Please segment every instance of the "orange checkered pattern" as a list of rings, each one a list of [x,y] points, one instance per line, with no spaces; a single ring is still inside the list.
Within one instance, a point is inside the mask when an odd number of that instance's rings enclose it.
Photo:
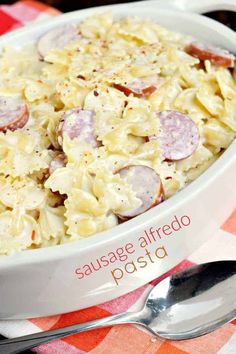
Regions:
[[[34,349],[36,353],[45,354],[154,354],[229,354],[236,353],[236,321],[233,321],[220,329],[210,334],[196,339],[185,341],[164,341],[156,338],[137,327],[126,325],[92,331],[71,336],[48,344],[42,345]],[[107,303],[67,314],[29,320],[13,321],[0,321],[0,333],[8,337],[13,337],[41,330],[48,330],[96,319],[113,314],[135,308],[142,298],[143,293],[147,293],[155,284],[163,278],[163,276],[133,292]],[[236,259],[236,208],[211,240],[205,244],[196,252],[170,272],[177,271],[195,263],[200,263],[214,260],[229,259]],[[35,1],[22,1],[10,6],[4,5],[0,6],[0,34],[19,27],[37,19],[37,21],[59,14],[57,10]]]

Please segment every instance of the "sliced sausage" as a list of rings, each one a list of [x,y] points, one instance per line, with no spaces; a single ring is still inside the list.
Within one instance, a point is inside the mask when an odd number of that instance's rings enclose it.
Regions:
[[[140,199],[142,203],[138,208],[119,213],[119,217],[124,220],[134,217],[144,212],[158,204],[164,200],[164,195],[162,183],[160,178],[158,174],[152,168],[142,165],[130,165],[125,167],[118,171],[119,175],[123,178],[130,184],[132,189],[136,192],[136,197]]]
[[[131,82],[126,85],[117,84],[113,84],[113,86],[117,89],[121,91],[127,96],[128,96],[132,94],[136,97],[145,97],[150,95],[156,90],[157,80],[156,78],[148,78],[150,79],[146,79],[140,80],[142,79],[137,79]]]
[[[59,48],[63,48],[68,44],[73,41],[79,38],[78,30],[75,25],[67,25],[63,26],[57,27],[49,31],[41,37],[38,41],[37,46],[38,52],[42,58],[45,58],[52,49]]]
[[[56,169],[65,167],[67,162],[67,158],[65,154],[63,153],[59,154],[51,161],[51,162],[49,166],[49,175],[51,175]]]
[[[58,141],[62,146],[63,137],[66,133],[70,139],[78,138],[82,141],[94,147],[98,147],[99,145],[95,135],[94,126],[94,120],[95,112],[88,110],[84,110],[78,107],[69,110],[64,113],[61,119],[57,131]]]
[[[154,135],[149,137],[149,140],[159,139],[161,143],[161,148],[162,148],[165,159],[170,160],[180,160],[188,157],[193,154],[197,147],[199,143],[199,132],[198,128],[191,118],[184,114],[177,111],[171,111],[167,110],[162,112],[156,113],[160,121],[160,132],[158,136]]]
[[[13,97],[8,97],[0,96],[0,131],[5,132],[8,130],[15,131],[16,129],[23,128],[26,124],[28,122],[29,116],[28,108],[26,104],[24,102],[17,98]]]
[[[201,60],[209,60],[214,64],[218,66],[228,67],[229,68],[233,68],[235,64],[235,58],[233,54],[232,54],[228,51],[211,45],[206,43],[193,42],[188,46],[187,51],[189,54],[198,58]]]

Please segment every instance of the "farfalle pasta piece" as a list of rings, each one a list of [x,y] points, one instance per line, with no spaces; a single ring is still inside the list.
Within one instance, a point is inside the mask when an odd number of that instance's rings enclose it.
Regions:
[[[85,87],[81,87],[79,84],[75,84],[75,82],[72,83],[71,81],[67,80],[58,83],[56,87],[57,94],[59,95],[61,102],[65,105],[66,109],[72,108],[78,106],[82,107],[84,103],[85,98],[88,94],[90,90],[90,89]]]
[[[70,240],[72,241],[80,239],[83,237],[86,237],[96,233],[110,229],[117,225],[118,223],[117,217],[113,213],[109,213],[106,215],[99,216],[97,217],[93,217],[86,215],[68,213],[68,218],[66,224],[68,227],[68,233],[70,236]]]
[[[117,89],[103,85],[96,88],[96,90],[93,90],[86,96],[84,104],[84,109],[95,111],[97,115],[100,113],[100,118],[103,113],[109,112],[113,117],[121,118],[126,99],[126,96]]]
[[[219,86],[216,80],[215,74],[215,70],[204,71],[205,70],[194,67],[190,67],[186,65],[182,67],[178,70],[180,70],[181,77],[183,80],[182,86],[185,88],[203,88],[209,92],[214,95],[219,93]],[[212,68],[211,65],[210,68]]]
[[[37,80],[29,80],[29,78],[26,82],[24,92],[25,97],[28,101],[29,102],[33,102],[39,100],[47,100],[53,92],[53,88],[47,83],[39,79]]]
[[[222,115],[224,107],[224,103],[221,97],[212,94],[206,90],[202,89],[204,90],[199,90],[196,95],[197,100],[200,102],[211,115],[220,117]]]
[[[60,64],[54,63],[56,64],[48,64],[43,67],[42,71],[42,75],[45,80],[47,80],[54,85],[63,80],[67,79],[68,71],[68,66]]]
[[[35,220],[31,216],[27,215],[23,215],[16,211],[7,211],[0,214],[0,255],[7,255],[24,250],[28,248],[33,245],[37,245],[40,241],[38,226]]]
[[[165,80],[157,90],[148,98],[148,100],[151,104],[153,110],[156,111],[168,110],[174,108],[174,104],[175,100],[182,91],[180,84],[179,78],[175,76],[170,79]]]
[[[225,99],[224,104],[224,111],[221,117],[220,116],[220,121],[221,121],[225,124],[231,129],[235,132],[236,132],[236,98],[232,99]]]
[[[128,154],[132,153],[143,143],[143,139],[139,137],[129,134],[131,133],[130,126],[126,124],[124,124],[121,126],[114,127],[114,129],[104,135],[102,142],[109,152],[114,153],[119,153],[128,155]]]
[[[177,61],[180,61],[182,64],[183,71],[184,70],[186,69],[184,68],[191,67],[192,70],[192,68],[194,65],[199,64],[199,59],[196,58],[190,55],[183,50],[181,49],[175,48],[173,52],[174,59]]]
[[[122,168],[129,160],[127,156],[119,154],[111,153],[104,147],[103,147],[98,150],[98,151],[94,160],[89,163],[88,168],[88,172],[91,176],[95,176],[98,170],[99,171],[103,171],[108,170],[110,174],[111,173],[115,173],[118,169]]]
[[[116,216],[110,211],[105,212],[104,206],[101,211],[103,212],[99,211],[100,203],[96,202],[96,205],[93,206],[94,198],[92,195],[87,194],[87,197],[83,201],[82,207],[80,204],[81,200],[81,190],[75,188],[71,194],[65,202],[66,211],[65,215],[67,219],[65,223],[68,227],[68,234],[72,236],[72,239],[77,239],[83,237],[88,236],[94,233],[102,231],[110,228],[114,226],[118,223]]]
[[[107,207],[100,202],[93,194],[81,189],[78,189],[74,188],[71,192],[69,197],[69,201],[72,196],[75,205],[75,209],[80,213],[87,214],[95,217],[101,216],[107,212]],[[77,200],[77,202],[74,201]]]
[[[89,191],[91,190],[91,181],[93,177],[87,172],[86,156],[83,156],[80,162],[70,163],[67,164],[66,167],[58,168],[53,172],[44,184],[46,188],[50,188],[54,192],[58,192],[63,195],[63,194],[70,195],[71,191],[74,187]]]
[[[69,226],[68,232],[72,234],[75,227],[78,231],[79,235],[89,235],[96,228],[95,232],[101,231],[101,224],[106,229],[111,227],[109,223],[117,223],[117,220],[113,213],[114,212],[118,213],[139,206],[141,202],[138,198],[135,197],[135,192],[131,190],[129,185],[121,179],[119,175],[110,173],[108,170],[99,170],[97,173],[93,181],[93,188],[91,192],[86,191],[76,188],[71,191],[68,198],[65,203],[67,220],[66,224]]]
[[[141,201],[136,197],[136,193],[131,189],[129,184],[128,184],[122,179],[118,173],[113,175],[107,170],[100,171],[96,175],[93,182],[93,191],[94,195],[98,198],[100,205],[104,205],[107,210],[111,210],[117,214],[118,214],[124,211],[134,209],[140,207]]]
[[[63,206],[55,207],[53,208],[46,204],[41,208],[39,212],[39,216],[38,220],[39,230],[42,240],[50,240],[51,238],[56,239],[57,239],[57,243],[60,243],[60,241],[64,236],[66,232],[65,219],[64,215],[65,213],[65,207]]]
[[[50,68],[50,65],[51,64],[54,64],[59,65],[64,67],[64,70],[68,70],[71,63],[72,58],[71,57],[72,53],[66,46],[64,49],[56,48],[52,49],[47,55],[44,60],[48,63],[50,63],[49,65],[47,65],[43,68]]]
[[[153,23],[143,20],[133,17],[135,18],[127,18],[121,19],[119,23],[120,25],[118,32],[121,35],[129,38],[129,37],[140,41],[144,43],[155,43],[159,42],[158,38],[156,25]]]
[[[148,141],[138,147],[133,155],[134,155],[134,158],[141,160],[150,160],[155,162],[156,160],[160,160],[160,161],[164,160],[163,153],[163,149],[162,151],[161,145],[158,139],[154,140]]]
[[[10,177],[6,178],[0,178],[0,191],[1,189],[0,197],[0,202],[6,206],[12,208],[16,207],[20,207],[26,210],[32,210],[36,209],[41,205],[42,205],[47,197],[47,191],[43,190],[35,181],[30,178],[26,177],[22,179],[21,178],[15,179]]]
[[[184,84],[185,88],[191,87],[194,88],[200,87],[206,76],[205,72],[201,69],[200,70],[195,67],[190,67],[186,65],[180,68],[180,72],[181,78],[184,80]]]
[[[37,80],[43,65],[42,63],[38,62],[37,52],[34,45],[28,45],[23,48],[17,48],[9,47],[5,48],[1,54],[0,63],[0,73],[1,77],[0,90],[0,95],[10,95],[8,96],[17,95],[22,99],[27,80]]]
[[[29,44],[20,48],[18,47],[10,47],[12,46],[5,47],[1,56],[0,71],[2,71],[2,74],[5,75],[12,72],[16,79],[19,75],[19,77],[30,77],[35,76],[40,73],[42,66],[43,68],[43,63],[38,61],[38,54],[36,49],[35,44]]]
[[[218,148],[219,150],[223,148],[226,149],[230,144],[232,142],[236,135],[236,133],[234,132],[229,128],[218,120],[212,118],[202,127],[202,131],[205,138],[206,143],[213,146]]]
[[[155,23],[155,28],[159,39],[164,46],[165,43],[169,47],[178,49],[185,50],[187,44],[191,41],[191,37],[185,34],[185,35],[182,34],[177,32],[171,31],[164,27]]]
[[[179,94],[176,98],[173,104],[175,108],[175,109],[188,113],[188,114],[197,113],[201,114],[204,117],[210,117],[210,112],[208,112],[206,108],[200,103],[199,103],[197,99],[198,89],[196,88],[188,88],[179,93]]]
[[[111,11],[107,11],[107,12],[90,17],[83,21],[80,25],[80,29],[82,33],[83,36],[87,38],[104,38],[111,27],[113,23],[113,15]]]
[[[39,102],[31,104],[30,107],[31,118],[30,119],[31,126],[33,126],[35,131],[39,130],[39,125],[41,129],[42,128],[46,129],[50,121],[58,121],[60,116],[60,112],[55,112],[55,108],[51,102],[39,101]],[[42,137],[42,138],[46,140],[46,137]]]
[[[101,43],[96,41],[92,41],[91,45],[87,44],[85,48],[74,54],[71,58],[71,64],[68,69],[68,78],[76,80],[80,82],[81,86],[91,87],[91,84],[100,83],[102,78],[101,71],[102,67],[102,63],[106,57],[103,58],[101,50]],[[96,53],[91,52],[91,48],[97,48]]]
[[[163,185],[165,198],[169,198],[170,197],[183,188],[185,185],[186,180],[184,174],[176,169],[176,163],[164,161],[159,160],[161,159],[156,159],[153,163],[153,167],[160,177]]]
[[[186,182],[189,183],[193,181],[197,178],[213,164],[220,156],[220,154],[214,154],[210,159],[205,161],[201,164],[194,168],[189,169],[186,173]]]
[[[162,47],[158,41],[157,43],[147,44],[140,46],[136,47],[129,52],[130,63],[130,67],[126,68],[127,71],[131,73],[134,77],[138,78],[153,77],[158,77],[158,73],[160,75],[161,69],[158,64],[159,57]],[[158,82],[156,80],[156,85]]]
[[[91,145],[77,139],[70,139],[66,134],[63,140],[63,150],[64,152],[67,157],[68,164],[77,164],[82,162],[80,161],[84,161],[84,165],[87,165],[95,159],[97,155],[97,149],[94,149]]]
[[[6,134],[0,133],[0,143],[1,147],[0,156],[0,173],[5,175],[9,175],[15,177],[20,176],[24,176],[35,171],[48,168],[50,160],[49,150],[43,147],[42,144],[40,135],[34,131],[29,132],[17,130],[13,132],[9,131]]]
[[[176,167],[177,171],[181,171],[183,172],[187,171],[192,168],[194,168],[206,161],[210,159],[213,155],[211,151],[204,146],[200,144],[196,150],[191,156],[187,158],[176,162]]]
[[[128,97],[126,101],[126,105],[124,109],[122,117],[124,118],[126,122],[138,122],[147,121],[150,117],[152,113],[152,110],[151,105],[148,101],[135,97],[132,95]]]
[[[62,167],[64,168],[59,168],[54,171],[45,182],[45,187],[50,189],[54,192],[58,192],[61,194],[68,194],[71,189],[73,185],[74,171],[69,167]]]
[[[230,71],[225,68],[221,68],[217,70],[216,75],[216,79],[220,88],[221,93],[224,99],[235,99],[236,97],[236,83],[233,78],[230,72]]]

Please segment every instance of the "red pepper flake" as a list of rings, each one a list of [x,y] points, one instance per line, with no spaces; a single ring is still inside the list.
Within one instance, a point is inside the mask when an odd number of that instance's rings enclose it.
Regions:
[[[165,180],[168,180],[173,178],[171,176],[167,176],[166,178],[165,176]]]
[[[33,242],[34,241],[36,237],[36,233],[34,229],[32,232],[31,238]]]
[[[92,72],[97,72],[97,70],[95,69],[93,69]]]
[[[94,93],[94,97],[95,95],[96,97],[100,95],[99,94],[95,89],[93,93]]]
[[[86,78],[82,75],[78,75],[77,78],[84,80],[86,80]]]
[[[124,102],[124,107],[126,107],[128,105],[128,101],[126,99]]]

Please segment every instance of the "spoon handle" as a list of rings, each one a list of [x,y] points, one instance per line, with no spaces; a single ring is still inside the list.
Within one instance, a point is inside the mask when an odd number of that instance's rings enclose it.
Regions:
[[[120,314],[109,316],[104,318],[91,321],[83,323],[47,331],[32,334],[11,339],[5,339],[0,341],[0,353],[9,354],[13,354],[18,353],[24,350],[32,348],[41,344],[50,342],[57,339],[68,336],[78,333],[82,332],[114,325],[131,323],[134,324],[139,324],[139,313],[125,312]]]

